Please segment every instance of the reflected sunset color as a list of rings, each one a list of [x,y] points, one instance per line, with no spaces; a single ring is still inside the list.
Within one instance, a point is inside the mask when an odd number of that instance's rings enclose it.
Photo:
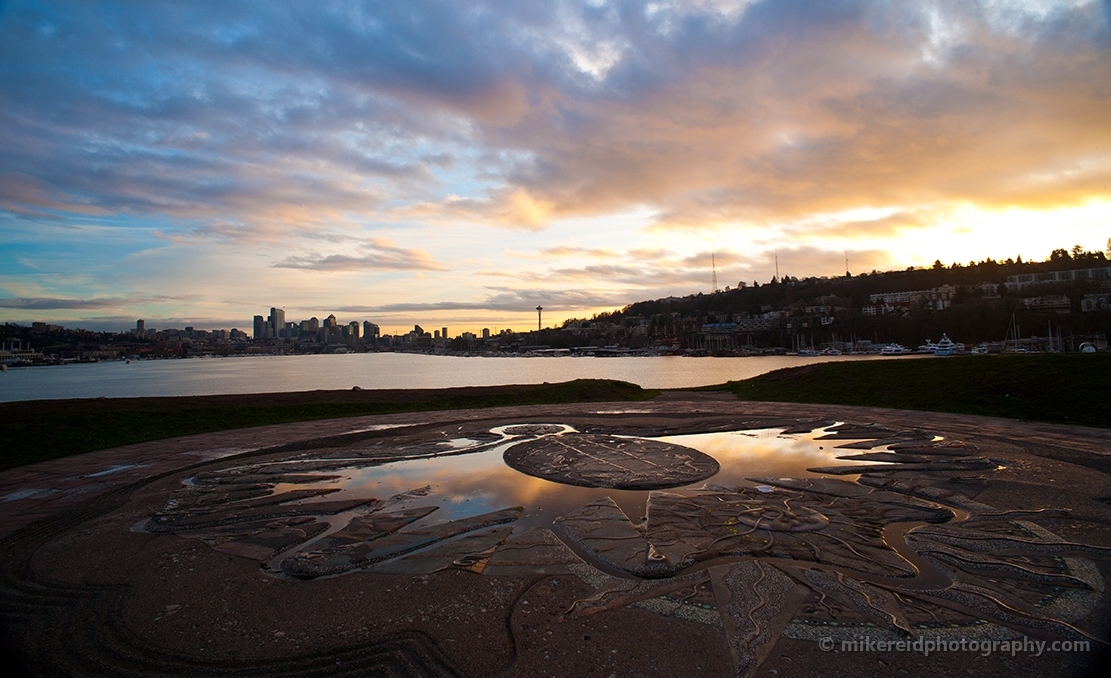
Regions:
[[[280,485],[274,489],[275,495],[291,489],[332,488],[342,490],[310,501],[331,501],[354,498],[372,497],[389,502],[390,510],[429,506],[440,507],[415,525],[452,521],[513,506],[524,506],[524,513],[514,524],[514,533],[520,534],[536,526],[550,526],[555,518],[602,497],[611,497],[634,522],[643,519],[649,492],[579,487],[548,481],[520,473],[505,465],[501,455],[516,442],[509,440],[478,452],[392,462],[376,466],[344,466],[342,460],[327,460],[334,470],[314,472],[324,476],[342,476],[312,484]],[[834,448],[852,440],[822,441],[814,440],[825,433],[821,429],[807,434],[784,434],[776,429],[671,436],[653,439],[693,448],[714,457],[721,465],[721,471],[707,481],[664,491],[690,494],[706,486],[756,486],[749,477],[816,477],[807,467],[862,463],[835,459],[839,455],[855,453],[851,450]],[[477,441],[461,441],[457,444],[440,443],[445,449],[484,446]],[[291,470],[299,464],[315,461],[309,458],[291,463]],[[348,518],[339,515],[333,522],[344,524]],[[839,477],[846,480],[856,479],[852,475]]]

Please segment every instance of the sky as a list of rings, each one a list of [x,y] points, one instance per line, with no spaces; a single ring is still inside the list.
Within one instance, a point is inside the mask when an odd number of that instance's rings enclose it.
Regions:
[[[781,276],[840,275],[864,272],[995,258],[1045,259],[1054,248],[1105,249],[1111,231],[1111,0],[823,0],[493,1],[139,2],[0,2],[0,322],[43,322],[122,332],[144,317],[147,327],[250,328],[251,317],[280,306],[290,321],[316,316],[378,323],[386,333],[447,326],[450,332],[536,328],[538,304],[546,327],[653,298],[711,291],[711,257],[721,288]]]

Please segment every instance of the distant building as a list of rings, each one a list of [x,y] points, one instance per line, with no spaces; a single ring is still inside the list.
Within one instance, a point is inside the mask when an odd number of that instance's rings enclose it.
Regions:
[[[262,315],[255,315],[253,319],[253,338],[257,341],[268,339],[268,326]]]
[[[1064,295],[1044,295],[1039,297],[1025,298],[1022,300],[1024,307],[1031,310],[1056,313],[1061,314],[1068,314],[1071,310],[1071,302],[1068,296]]]
[[[951,306],[958,289],[950,285],[943,285],[936,288],[925,290],[871,294],[869,300],[873,306],[870,312],[864,311],[866,315],[877,315],[899,311],[907,311],[913,308],[927,308],[938,311],[947,309]]]
[[[1111,266],[1103,267],[1025,274],[1008,276],[1004,285],[1007,291],[1012,292],[1020,291],[1029,287],[1033,286],[1081,280],[1106,280],[1111,278]]]
[[[1111,295],[1107,294],[1088,294],[1083,296],[1081,303],[1081,311],[1085,313],[1097,311],[1111,307]]]
[[[136,321],[136,326],[135,333],[140,336],[145,335],[145,322],[142,318]]]
[[[286,322],[284,310],[273,307],[270,310],[270,315],[268,319],[270,325],[272,338],[281,338],[285,333]]]

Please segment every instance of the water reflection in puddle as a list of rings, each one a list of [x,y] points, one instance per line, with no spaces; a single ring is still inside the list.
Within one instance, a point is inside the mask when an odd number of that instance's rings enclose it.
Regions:
[[[555,518],[602,497],[610,496],[635,523],[643,518],[649,492],[569,486],[523,474],[505,465],[502,453],[518,442],[515,436],[479,452],[458,454],[472,447],[482,447],[490,443],[462,437],[441,444],[451,455],[399,461],[376,466],[349,467],[327,473],[331,477],[314,484],[280,485],[273,490],[277,494],[291,489],[330,488],[341,490],[321,498],[328,501],[361,497],[392,498],[390,511],[432,505],[440,507],[418,523],[423,524],[443,523],[518,505],[526,510],[514,525],[514,534],[521,534],[536,526],[549,526]],[[805,470],[809,467],[853,464],[835,457],[855,452],[832,447],[852,440],[816,441],[825,431],[815,431],[808,434],[783,434],[779,428],[659,437],[654,440],[690,447],[716,458],[722,469],[709,480],[666,491],[690,495],[705,487],[757,486],[749,477],[819,477]],[[335,515],[334,524],[344,523],[347,518]],[[491,432],[505,436],[503,430],[510,427],[502,427]],[[845,480],[855,480],[855,476],[840,476]],[[406,495],[419,487],[422,491]]]

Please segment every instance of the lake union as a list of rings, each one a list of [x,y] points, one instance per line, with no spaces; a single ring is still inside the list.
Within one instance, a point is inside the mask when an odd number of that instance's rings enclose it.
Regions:
[[[689,388],[745,379],[778,369],[829,361],[878,359],[874,356],[791,357],[787,356],[710,358],[670,357],[520,357],[462,357],[399,353],[356,354],[218,358],[105,362],[44,367],[14,368],[0,375],[0,402],[74,398],[210,395],[350,389],[356,386],[366,389],[414,389],[560,382],[583,378],[615,379],[634,383],[646,388]]]

